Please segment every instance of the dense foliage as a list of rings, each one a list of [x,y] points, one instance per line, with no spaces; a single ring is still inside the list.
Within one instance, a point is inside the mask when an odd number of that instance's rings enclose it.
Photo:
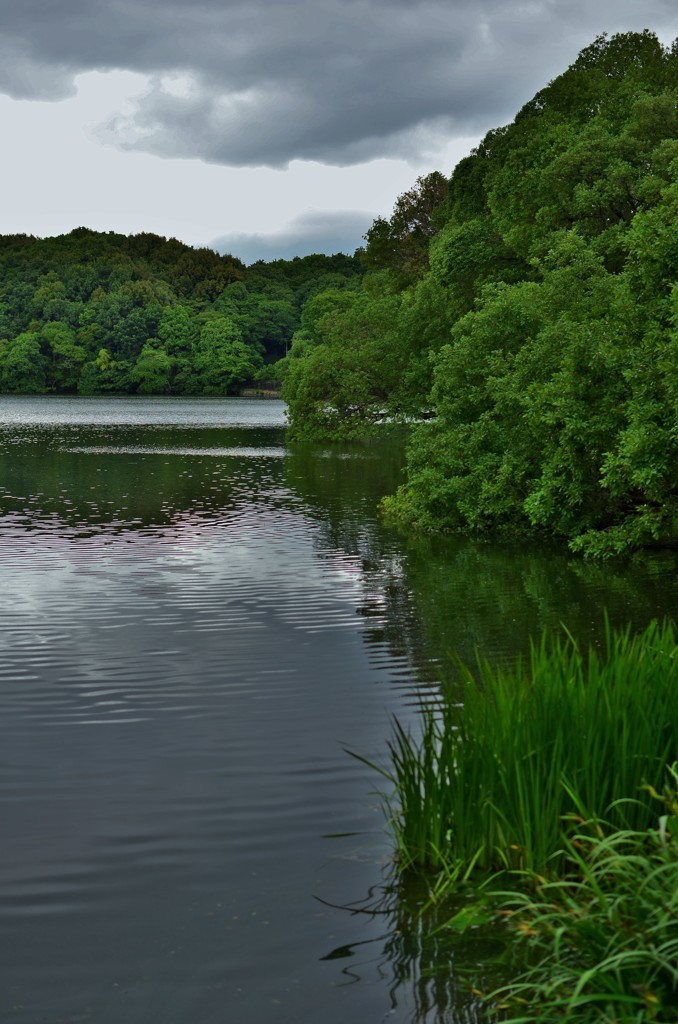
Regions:
[[[316,292],[330,287],[339,292],[359,281],[362,271],[358,260],[341,254],[255,264],[247,269],[239,260],[147,233],[128,237],[80,228],[62,237],[39,239],[22,235],[0,236],[0,391],[7,393],[50,393],[229,394],[283,356],[299,324],[302,305]]]
[[[536,878],[533,892],[499,893],[503,914],[508,914],[516,936],[528,952],[525,958],[529,965],[515,980],[494,994],[508,1011],[507,1024],[566,1023],[577,1024],[633,1024],[653,1021],[678,1022],[678,764],[668,767],[668,781],[662,793],[654,793],[664,804],[653,829],[645,831],[609,831],[597,824],[594,835],[582,828],[566,842],[576,874],[567,881],[549,882]]]
[[[678,667],[675,626],[654,621],[644,631],[606,629],[605,644],[580,648],[571,635],[546,632],[529,657],[500,668],[479,659],[474,672],[460,665],[461,676],[439,712],[428,714],[416,738],[396,722],[387,766],[373,765],[393,787],[383,798],[402,876],[414,865],[429,882],[429,905],[437,906],[435,935],[461,936],[490,923],[517,939],[503,957],[511,972],[502,987],[485,996],[489,1019],[515,1024],[568,1021],[573,1024],[678,1022],[678,720],[675,696]],[[445,971],[450,951],[440,942],[430,972],[434,976]],[[480,872],[482,882],[471,890],[467,883]],[[449,894],[470,897],[448,901]]]
[[[643,544],[674,542],[678,534],[678,98],[678,43],[667,49],[648,31],[599,38],[519,112],[512,124],[490,132],[448,179],[438,171],[421,178],[397,201],[391,219],[377,218],[357,256],[316,256],[245,267],[237,259],[147,234],[126,237],[81,229],[54,239],[0,237],[0,390],[9,393],[227,394],[255,375],[280,378],[291,414],[291,437],[345,438],[364,435],[390,422],[413,422],[406,483],[385,504],[386,513],[409,529],[482,532],[539,530],[568,538],[573,548],[599,554],[618,553]]]
[[[284,392],[291,408],[293,436],[353,436],[388,418],[426,419],[411,436],[406,485],[385,505],[390,515],[410,528],[478,531],[539,529],[569,538],[574,548],[596,553],[617,553],[642,543],[674,541],[678,532],[678,86],[678,43],[667,49],[648,31],[597,38],[568,70],[536,95],[508,126],[490,132],[472,154],[457,166],[449,182],[437,173],[421,179],[397,204],[391,221],[377,220],[368,234],[363,260],[368,270],[362,289],[327,306],[296,339],[286,363]]]
[[[567,871],[569,859],[563,844],[568,822],[574,816],[594,816],[622,828],[647,829],[654,820],[653,802],[643,799],[643,784],[661,789],[667,765],[678,759],[677,640],[673,625],[654,623],[635,637],[627,630],[608,629],[603,653],[594,646],[583,652],[573,639],[547,633],[532,649],[529,662],[518,660],[505,670],[480,660],[476,672],[463,668],[461,687],[444,704],[440,712],[426,717],[420,738],[413,737],[398,724],[390,747],[390,765],[381,771],[394,789],[385,797],[401,864],[468,871],[525,870],[548,876]]]

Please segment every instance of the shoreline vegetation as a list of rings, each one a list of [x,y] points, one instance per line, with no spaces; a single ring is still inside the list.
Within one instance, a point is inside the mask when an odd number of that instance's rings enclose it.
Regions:
[[[281,383],[290,418],[289,438],[345,441],[408,425],[406,480],[382,505],[387,520],[410,532],[535,533],[563,538],[574,551],[601,557],[678,543],[678,150],[678,41],[667,47],[647,31],[599,37],[519,111],[512,123],[491,131],[449,177],[435,170],[398,198],[391,217],[375,219],[355,255],[313,256],[244,266],[237,258],[146,233],[128,237],[80,228],[59,238],[0,237],[0,393],[226,395],[271,379]]]
[[[494,919],[513,934],[525,957],[515,979],[487,998],[510,1022],[670,1022],[678,1019],[678,644],[674,625],[666,621],[638,633],[606,627],[604,650],[581,651],[572,637],[544,633],[528,659],[501,670],[480,659],[473,670],[459,666],[459,682],[438,711],[426,715],[418,739],[395,723],[387,767],[372,764],[393,789],[382,796],[400,872],[422,871],[431,878],[432,900],[441,901],[461,885],[474,886],[474,900],[443,926],[459,932]]]
[[[407,531],[500,535],[540,534],[565,540],[574,552],[601,558],[678,543],[678,43],[666,47],[647,31],[598,38],[518,112],[512,124],[492,130],[448,178],[435,170],[398,198],[391,218],[377,218],[355,255],[316,256],[244,266],[238,259],[146,233],[128,237],[81,228],[59,237],[0,236],[0,394],[177,395],[282,394],[290,412],[289,440],[349,441],[407,427],[406,480],[381,505],[385,520]],[[401,871],[427,871],[436,900],[464,881],[477,885],[478,918],[467,908],[446,927],[469,928],[491,909],[527,948],[526,965],[516,981],[493,994],[495,1011],[514,1023],[641,1024],[678,1022],[678,641],[669,621],[636,634],[607,628],[604,650],[581,650],[570,635],[543,634],[528,659],[501,670],[480,659],[473,668],[460,666],[459,680],[438,711],[425,716],[417,739],[395,722],[387,767],[374,765],[394,790],[384,798]],[[509,892],[493,889],[498,877],[516,883]]]
[[[302,306],[319,291],[350,289],[364,274],[359,259],[339,253],[245,265],[236,258],[147,233],[129,236],[78,228],[68,234],[44,239],[23,235],[0,236],[0,392],[5,394],[154,395],[219,396],[239,393],[245,385],[259,391],[279,391],[280,383],[272,372],[276,362],[284,356],[299,325]]]
[[[416,421],[425,410],[436,415],[410,430],[405,483],[382,504],[388,520],[410,531],[485,534],[535,532],[564,538],[573,550],[596,556],[615,556],[652,544],[673,545],[678,539],[678,219],[678,42],[667,48],[647,31],[597,38],[565,72],[537,93],[508,125],[489,132],[476,149],[458,164],[449,179],[433,172],[397,200],[391,219],[377,219],[367,234],[362,260],[367,270],[358,291],[314,299],[281,367],[293,438],[355,438],[375,430],[383,419]]]

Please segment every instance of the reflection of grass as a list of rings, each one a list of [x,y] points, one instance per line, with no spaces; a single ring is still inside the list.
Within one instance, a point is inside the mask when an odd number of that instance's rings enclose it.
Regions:
[[[391,998],[393,1006],[397,1005],[399,991],[409,990],[415,1007],[414,1022],[430,1020],[429,1014],[437,1013],[434,1020],[475,1022],[492,1018],[492,1013],[473,990],[495,986],[503,976],[499,962],[505,945],[496,935],[469,933],[461,935],[443,926],[450,911],[450,901],[432,902],[429,897],[427,879],[418,872],[399,875],[386,898],[394,900],[390,934],[384,948],[384,960],[392,972]],[[457,902],[461,905],[466,902],[462,896]]]
[[[569,856],[563,845],[564,820],[583,813],[609,818],[615,826],[644,829],[650,824],[652,813],[640,790],[644,782],[659,788],[665,765],[678,755],[678,656],[673,628],[654,624],[637,636],[607,628],[604,654],[592,649],[584,656],[573,639],[545,636],[532,649],[528,664],[518,661],[507,671],[479,662],[476,679],[465,671],[461,705],[449,704],[440,713],[427,716],[420,741],[414,739],[397,723],[390,746],[391,766],[383,772],[395,788],[395,796],[388,799],[390,817],[402,865],[419,864],[435,868],[450,862],[468,870],[524,869],[552,875],[565,867]]]
[[[348,913],[376,917],[384,928],[378,937],[337,947],[321,958],[327,961],[336,960],[346,985],[367,980],[371,972],[387,983],[391,1012],[408,1009],[408,1024],[489,1024],[499,1019],[494,1005],[481,997],[480,991],[486,991],[511,976],[502,961],[510,935],[505,927],[496,928],[491,907],[479,903],[470,889],[445,900],[431,900],[430,879],[424,872],[394,872],[375,898],[344,907]],[[448,928],[447,923],[452,912],[466,920],[467,928]]]

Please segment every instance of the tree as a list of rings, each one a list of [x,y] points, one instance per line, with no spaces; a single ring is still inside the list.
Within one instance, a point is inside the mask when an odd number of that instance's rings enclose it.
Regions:
[[[400,298],[393,295],[372,296],[328,292],[311,299],[306,317],[306,351],[302,358],[288,358],[283,387],[283,396],[288,402],[292,424],[291,436],[349,437],[363,433],[384,420],[390,409],[394,412],[390,399],[400,380],[403,367],[403,352],[399,349],[396,329]]]
[[[40,334],[47,359],[46,362],[47,386],[50,390],[58,392],[74,392],[77,388],[78,379],[82,366],[86,359],[85,349],[76,343],[74,330],[63,322],[51,321],[44,325]]]
[[[369,269],[392,269],[403,284],[421,276],[428,267],[428,244],[443,222],[444,207],[448,194],[449,181],[438,171],[418,178],[412,189],[398,197],[390,220],[378,217],[365,235],[367,245],[362,258]]]
[[[158,322],[157,335],[167,352],[175,357],[188,355],[198,338],[200,326],[197,316],[191,308],[185,305],[173,305],[165,308],[162,313]]]
[[[209,319],[202,327],[193,360],[195,375],[188,389],[195,393],[194,389],[204,394],[213,395],[223,395],[231,393],[240,385],[254,374],[262,364],[261,356],[243,342],[241,334],[233,319],[222,316],[216,316]]]
[[[46,387],[46,361],[41,350],[39,334],[28,332],[23,332],[10,342],[2,356],[0,382],[3,391],[11,393],[30,394],[44,392]]]
[[[78,385],[78,393],[83,394],[114,393],[123,393],[131,389],[130,364],[125,360],[116,360],[106,348],[101,348],[96,357],[85,364],[79,378]]]
[[[174,363],[162,345],[155,339],[149,339],[144,345],[130,372],[130,379],[136,383],[138,392],[142,394],[161,394],[169,392]]]
[[[484,530],[542,530],[568,538],[574,550],[613,555],[643,544],[674,542],[678,534],[677,437],[678,398],[675,283],[678,273],[678,88],[678,46],[666,51],[650,32],[598,39],[571,67],[522,109],[511,126],[490,134],[453,175],[448,206],[449,222],[430,247],[430,278],[445,286],[456,311],[449,342],[433,355],[435,421],[415,428],[408,453],[407,483],[384,506],[400,521],[423,529]]]

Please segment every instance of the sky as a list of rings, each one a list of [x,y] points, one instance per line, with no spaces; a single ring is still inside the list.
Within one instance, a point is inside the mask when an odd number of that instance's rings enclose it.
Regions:
[[[652,29],[666,45],[678,37],[678,0],[402,0],[0,0],[0,127],[2,134],[0,233],[61,234],[78,226],[129,233],[147,231],[232,253],[247,262],[321,252],[354,252],[375,216],[389,216],[396,197],[433,169],[448,174],[489,130],[510,121],[520,107],[569,65],[598,34]]]

